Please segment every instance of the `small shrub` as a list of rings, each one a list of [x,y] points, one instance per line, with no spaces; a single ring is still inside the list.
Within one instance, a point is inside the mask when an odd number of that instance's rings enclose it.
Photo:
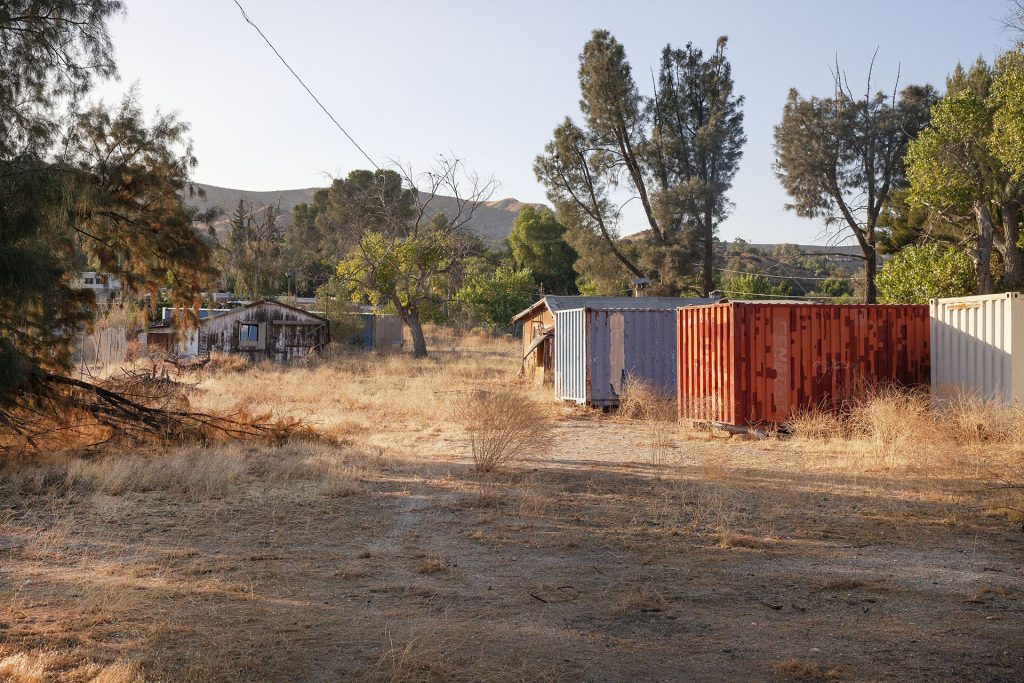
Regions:
[[[831,669],[823,670],[820,666],[813,662],[792,658],[772,665],[772,668],[777,677],[783,680],[804,681],[822,681],[839,680],[843,676],[838,669]]]
[[[435,554],[424,557],[416,569],[416,572],[420,574],[430,574],[441,573],[449,571],[450,567],[443,556]]]
[[[489,472],[499,469],[520,458],[544,454],[549,445],[553,424],[548,413],[533,396],[521,388],[508,385],[499,385],[489,389],[476,389],[458,394],[451,404],[451,414],[454,421],[466,430],[469,437],[474,468],[482,472]]]
[[[630,587],[623,591],[614,602],[611,608],[611,615],[619,616],[634,612],[661,612],[668,608],[668,602],[661,593],[642,587]]]

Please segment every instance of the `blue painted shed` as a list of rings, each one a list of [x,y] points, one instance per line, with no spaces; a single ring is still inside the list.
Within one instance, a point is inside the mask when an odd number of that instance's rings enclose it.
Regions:
[[[597,407],[617,406],[630,379],[641,380],[667,397],[675,397],[677,385],[676,343],[677,319],[676,309],[614,308],[578,308],[554,311],[554,391],[556,398]]]

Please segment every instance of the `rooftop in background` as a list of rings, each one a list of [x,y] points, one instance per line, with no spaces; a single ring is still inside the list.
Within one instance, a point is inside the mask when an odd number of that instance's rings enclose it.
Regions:
[[[578,296],[547,295],[536,302],[527,309],[519,313],[512,319],[513,323],[532,314],[544,306],[553,313],[560,310],[584,308],[595,310],[626,309],[654,309],[673,310],[682,306],[698,305],[714,303],[719,300],[715,298],[647,297]]]

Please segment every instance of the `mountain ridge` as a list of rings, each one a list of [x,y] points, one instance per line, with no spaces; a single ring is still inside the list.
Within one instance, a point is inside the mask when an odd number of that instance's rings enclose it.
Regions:
[[[251,203],[258,209],[265,209],[270,206],[276,206],[281,210],[280,223],[286,227],[290,225],[292,209],[299,204],[312,202],[313,194],[321,187],[300,188],[284,190],[254,191],[223,187],[205,183],[193,183],[202,192],[185,198],[185,203],[201,211],[216,207],[222,209],[225,215],[212,225],[219,236],[226,230],[231,212],[240,200]],[[542,208],[543,204],[533,204],[509,197],[483,202],[477,207],[471,221],[466,225],[490,247],[499,247],[509,235],[514,220],[522,208],[528,205]],[[428,214],[455,212],[455,198],[438,194],[430,203]]]

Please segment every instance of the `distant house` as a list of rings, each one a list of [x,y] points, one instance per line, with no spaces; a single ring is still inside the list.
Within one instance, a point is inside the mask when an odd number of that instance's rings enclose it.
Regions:
[[[179,329],[173,320],[164,320],[152,326],[139,337],[148,352],[161,351],[184,357],[205,356],[212,352],[244,355],[252,361],[269,360],[285,363],[322,350],[330,340],[328,320],[322,316],[272,300],[263,300],[225,311],[212,311],[212,315],[201,318],[194,329]]]
[[[72,287],[79,289],[87,289],[93,291],[97,301],[104,302],[120,299],[121,293],[121,283],[119,279],[112,275],[91,271],[82,271],[72,281]]]
[[[522,370],[525,378],[537,384],[554,382],[557,371],[555,357],[556,314],[561,311],[581,309],[596,311],[634,309],[673,311],[684,306],[712,303],[714,299],[698,298],[653,297],[567,296],[547,295],[514,317],[512,323],[522,323]],[[583,331],[573,331],[578,337]]]

